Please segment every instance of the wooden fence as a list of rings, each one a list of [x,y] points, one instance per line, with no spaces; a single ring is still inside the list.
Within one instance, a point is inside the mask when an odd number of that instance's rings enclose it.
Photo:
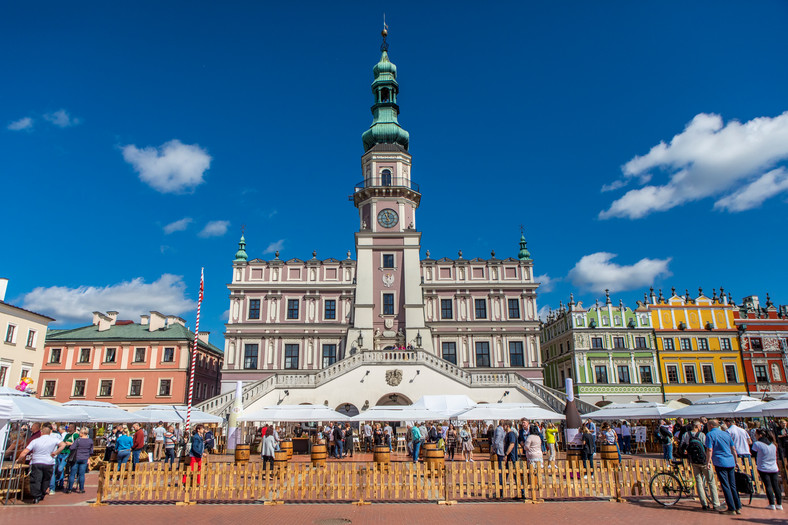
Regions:
[[[444,467],[423,463],[397,462],[389,464],[338,462],[317,468],[308,463],[292,463],[264,471],[262,463],[235,464],[206,462],[200,470],[190,471],[184,467],[153,463],[139,463],[135,472],[125,467],[119,471],[101,467],[96,504],[137,502],[189,504],[194,503],[369,502],[449,502],[515,498],[533,502],[555,499],[613,499],[619,501],[634,497],[650,497],[649,482],[654,473],[671,469],[661,460],[626,459],[616,466],[597,461],[588,468],[563,461],[550,465],[527,466],[523,461],[501,469],[488,462],[447,462]],[[748,462],[739,467],[754,476],[757,493],[764,494],[763,484]],[[686,481],[692,478],[691,468],[686,464],[681,467]],[[782,468],[783,485],[787,482],[784,462]]]

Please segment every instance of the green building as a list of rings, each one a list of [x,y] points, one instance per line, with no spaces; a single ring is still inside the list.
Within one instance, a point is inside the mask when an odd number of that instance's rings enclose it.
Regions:
[[[608,290],[604,304],[597,303],[587,308],[570,296],[570,303],[549,314],[541,329],[541,347],[545,385],[563,391],[565,378],[573,378],[576,396],[585,402],[603,406],[612,402],[619,403],[639,401],[663,401],[662,392],[655,346],[655,340],[649,314],[645,306],[641,302],[634,311],[619,301],[618,307],[612,304]]]

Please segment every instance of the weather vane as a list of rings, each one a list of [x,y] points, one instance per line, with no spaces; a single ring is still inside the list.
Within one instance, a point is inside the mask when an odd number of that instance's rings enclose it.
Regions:
[[[383,52],[388,50],[388,45],[386,41],[386,39],[388,32],[388,27],[385,20],[385,12],[383,15],[383,29],[381,33],[382,37],[383,37],[383,41],[381,45],[381,51]]]
[[[522,224],[520,225],[521,235],[525,234],[524,233],[524,226]]]
[[[244,235],[245,231],[245,224],[243,224],[241,228],[242,232],[242,235]]]

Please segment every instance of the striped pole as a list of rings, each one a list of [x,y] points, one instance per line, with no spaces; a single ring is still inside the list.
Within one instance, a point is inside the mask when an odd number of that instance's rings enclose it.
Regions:
[[[194,379],[196,364],[200,318],[201,303],[203,298],[204,290],[204,268],[201,268],[201,273],[200,288],[198,300],[196,322],[194,336],[189,383],[188,398],[187,415],[185,431],[189,433],[190,427],[190,422],[192,407]]]

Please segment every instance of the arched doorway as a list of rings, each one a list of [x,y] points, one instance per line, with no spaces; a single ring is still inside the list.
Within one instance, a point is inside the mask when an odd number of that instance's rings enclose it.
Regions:
[[[402,406],[411,405],[412,401],[408,397],[398,393],[391,393],[383,396],[378,400],[375,406]]]
[[[336,411],[346,416],[351,417],[359,414],[359,410],[354,404],[345,402],[341,404],[335,408]],[[359,426],[359,422],[355,421],[351,421],[350,424],[354,429],[358,430]]]

